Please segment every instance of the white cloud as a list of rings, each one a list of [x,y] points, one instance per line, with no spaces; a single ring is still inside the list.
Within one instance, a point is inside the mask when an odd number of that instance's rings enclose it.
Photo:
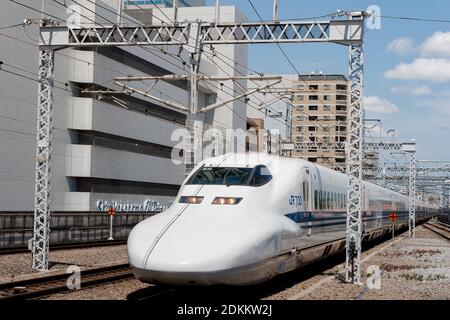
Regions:
[[[390,88],[390,91],[397,94],[406,92],[407,91],[407,87],[405,86],[394,86]]]
[[[442,58],[420,58],[415,60],[411,63],[401,63],[397,65],[394,69],[388,70],[385,74],[386,79],[414,80],[419,80],[424,81],[437,82],[442,83],[450,81],[450,60]]]
[[[417,86],[412,88],[411,93],[414,95],[428,95],[432,93],[432,89],[428,86],[424,85],[422,86]]]
[[[450,32],[443,32],[439,31],[434,33],[431,37],[427,38],[420,46],[420,51],[422,56],[427,57],[450,57]]]
[[[417,85],[410,87],[412,86],[399,85],[401,86],[394,86],[390,88],[390,92],[398,94],[407,93],[418,96],[421,95],[428,95],[432,93],[432,89],[428,86],[424,85]]]
[[[387,45],[386,50],[388,52],[393,52],[400,55],[405,55],[410,53],[414,51],[415,44],[413,40],[409,38],[405,37],[401,37],[392,41]]]
[[[371,112],[377,114],[381,114],[394,113],[399,111],[398,106],[393,103],[385,99],[380,98],[376,96],[367,96],[369,97],[364,97],[364,101],[363,104],[365,111]]]

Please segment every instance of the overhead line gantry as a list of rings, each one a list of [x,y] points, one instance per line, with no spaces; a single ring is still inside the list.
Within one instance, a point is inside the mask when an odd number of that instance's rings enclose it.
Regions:
[[[190,104],[188,113],[195,116],[199,113],[198,102],[198,77],[202,54],[205,45],[266,44],[280,44],[333,43],[347,46],[349,50],[349,65],[350,99],[348,114],[348,140],[345,147],[347,158],[346,172],[349,176],[347,200],[346,255],[346,278],[349,282],[360,283],[361,272],[360,267],[361,243],[361,211],[363,132],[363,110],[362,106],[364,70],[363,45],[365,20],[367,13],[363,11],[339,13],[342,18],[335,18],[325,21],[278,21],[278,6],[276,2],[273,21],[236,23],[222,23],[216,16],[216,22],[189,21],[145,26],[124,26],[120,25],[102,26],[71,27],[59,25],[47,19],[43,19],[40,26],[39,82],[37,140],[35,210],[35,220],[33,240],[33,268],[40,270],[47,270],[50,211],[50,188],[52,125],[54,77],[54,51],[66,48],[89,47],[149,46],[168,45],[183,46],[190,54],[190,69],[192,76],[190,80]]]

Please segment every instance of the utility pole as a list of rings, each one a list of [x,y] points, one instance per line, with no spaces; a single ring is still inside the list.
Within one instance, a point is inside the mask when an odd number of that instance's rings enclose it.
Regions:
[[[117,15],[117,24],[120,26],[122,23],[122,14],[123,4],[123,0],[118,0]]]
[[[278,0],[273,0],[273,20],[276,22],[280,21],[279,20],[279,11]]]
[[[220,0],[216,0],[215,3],[215,22],[217,25],[220,21]]]
[[[178,0],[172,0],[173,2],[173,21],[175,25],[178,21]]]

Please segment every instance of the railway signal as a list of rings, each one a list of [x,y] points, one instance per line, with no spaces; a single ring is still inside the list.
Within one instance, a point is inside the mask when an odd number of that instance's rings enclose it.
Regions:
[[[395,221],[396,221],[398,217],[396,213],[391,213],[389,217],[389,218],[392,222],[392,238],[394,238],[395,234],[394,236],[395,228]]]
[[[108,240],[114,240],[113,235],[113,220],[114,216],[116,213],[116,209],[112,207],[110,207],[109,209],[108,207],[107,213],[110,217],[110,234]]]

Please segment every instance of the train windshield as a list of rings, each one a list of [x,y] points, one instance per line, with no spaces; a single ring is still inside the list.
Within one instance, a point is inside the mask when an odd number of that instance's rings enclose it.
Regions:
[[[264,166],[257,166],[253,168],[223,167],[202,167],[188,180],[187,184],[194,185],[218,185],[237,186],[235,185],[244,186],[255,186],[253,187],[261,186],[269,182],[272,178],[270,171]]]

